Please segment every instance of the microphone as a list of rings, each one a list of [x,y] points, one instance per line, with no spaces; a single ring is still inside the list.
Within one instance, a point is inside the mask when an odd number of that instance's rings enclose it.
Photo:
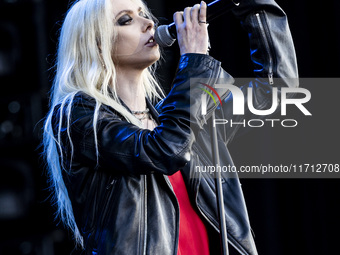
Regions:
[[[176,41],[177,35],[175,23],[174,22],[169,25],[162,25],[157,28],[155,32],[154,37],[155,41],[162,47],[169,47]],[[238,3],[233,0],[216,0],[206,5],[208,6],[207,7],[207,22],[210,22],[212,20],[229,11],[234,7],[239,5],[239,3]]]

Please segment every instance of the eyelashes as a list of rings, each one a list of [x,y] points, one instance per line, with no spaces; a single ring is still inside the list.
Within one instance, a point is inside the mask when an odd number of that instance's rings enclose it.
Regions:
[[[132,23],[133,19],[131,15],[129,14],[125,14],[119,18],[117,22],[120,26],[128,25]],[[150,19],[149,15],[143,11],[138,12],[139,16],[144,17],[142,18]]]
[[[131,23],[132,21],[132,17],[129,16],[131,15],[126,14],[122,16],[118,19],[117,23],[122,26],[123,25],[127,25]]]

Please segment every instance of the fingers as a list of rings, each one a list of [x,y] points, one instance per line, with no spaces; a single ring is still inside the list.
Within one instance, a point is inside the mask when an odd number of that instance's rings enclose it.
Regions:
[[[186,7],[183,12],[175,12],[173,18],[176,25],[182,24],[183,22],[190,23],[199,23],[199,21],[207,22],[206,21],[206,16],[207,6],[205,2],[203,1],[202,0],[201,4],[196,4],[192,7]]]
[[[173,18],[176,25],[176,27],[177,27],[184,22],[183,17],[183,12],[176,12],[175,14],[174,12]]]
[[[203,0],[200,5],[200,10],[198,15],[198,19],[199,21],[203,21],[206,22],[207,20],[207,6],[205,2]]]
[[[199,53],[206,54],[208,47],[208,35],[206,21],[206,12],[207,8],[206,3],[202,0],[201,4],[197,4],[192,7],[185,8],[183,12],[176,12],[174,15],[174,21],[176,25],[177,33],[177,37],[181,55],[185,53]]]
[[[198,23],[199,19],[199,14],[200,6],[201,5],[197,4],[193,6],[190,11],[191,17],[191,22],[194,23]]]
[[[191,22],[191,9],[193,8],[189,7],[186,7],[184,10],[183,19],[184,17],[184,22],[186,22],[188,24],[192,23]]]

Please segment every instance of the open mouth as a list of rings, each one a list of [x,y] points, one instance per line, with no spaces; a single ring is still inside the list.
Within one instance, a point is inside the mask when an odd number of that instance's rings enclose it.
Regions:
[[[156,44],[156,42],[153,36],[152,35],[146,43],[146,46],[148,44],[152,45]]]

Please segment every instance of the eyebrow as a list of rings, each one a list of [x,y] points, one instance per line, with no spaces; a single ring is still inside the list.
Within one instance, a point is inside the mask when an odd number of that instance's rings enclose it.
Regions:
[[[122,10],[115,16],[118,17],[119,17],[120,14],[125,13],[133,13],[133,10]],[[139,13],[142,9],[142,7],[139,7],[138,10]]]

